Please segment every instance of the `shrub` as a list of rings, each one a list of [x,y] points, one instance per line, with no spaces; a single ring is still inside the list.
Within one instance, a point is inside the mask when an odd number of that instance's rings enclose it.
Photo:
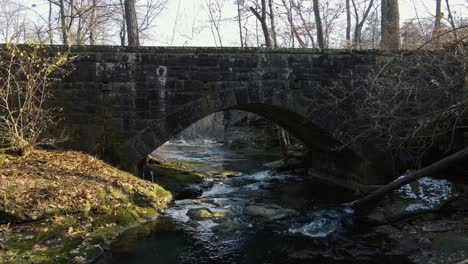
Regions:
[[[11,149],[17,151],[21,154],[27,154],[29,150],[38,145],[51,145],[63,140],[63,138],[49,137],[45,134],[47,130],[58,122],[57,109],[47,107],[47,102],[52,97],[49,89],[52,83],[58,79],[53,76],[64,76],[67,72],[65,69],[71,59],[68,53],[54,53],[52,56],[44,46],[31,44],[23,45],[8,44],[0,47],[0,147]]]

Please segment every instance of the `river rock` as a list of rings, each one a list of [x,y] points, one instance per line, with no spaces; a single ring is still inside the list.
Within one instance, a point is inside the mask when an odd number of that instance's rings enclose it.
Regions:
[[[240,223],[230,218],[227,218],[223,221],[215,221],[219,224],[213,228],[213,231],[217,232],[226,233],[231,233],[244,227],[245,226]]]
[[[430,178],[426,177],[412,183],[408,184],[393,192],[389,199],[384,200],[384,212],[386,220],[395,220],[408,215],[437,210],[439,209],[458,196],[453,184],[449,181]]]
[[[197,208],[195,209],[189,209],[186,215],[190,217],[192,220],[201,221],[211,219],[216,219],[226,217],[226,213],[222,212],[214,212],[207,208]]]
[[[374,207],[367,215],[367,221],[368,221],[375,224],[382,224],[386,222],[384,208],[382,207]]]
[[[389,225],[383,225],[385,226],[380,226],[375,229],[376,233],[385,235],[396,242],[397,248],[398,251],[406,255],[416,254],[420,252],[420,246],[418,242],[411,236],[405,232],[400,231],[399,229]]]
[[[175,199],[177,200],[188,199],[193,199],[199,197],[202,193],[203,191],[201,187],[196,185],[192,185],[184,188],[175,195]]]
[[[284,208],[277,205],[272,204],[270,205],[250,205],[245,207],[243,212],[247,215],[266,218],[266,219],[271,220],[279,220],[289,216],[297,214],[296,210],[288,209]]]

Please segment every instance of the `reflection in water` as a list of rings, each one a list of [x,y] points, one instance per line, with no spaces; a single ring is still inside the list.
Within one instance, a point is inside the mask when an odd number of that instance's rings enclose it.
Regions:
[[[351,199],[351,194],[347,191],[317,183],[306,177],[285,173],[279,173],[266,170],[262,164],[279,158],[275,155],[262,153],[242,153],[225,150],[222,144],[214,142],[188,142],[180,141],[166,144],[152,154],[167,159],[199,162],[197,169],[209,170],[229,170],[234,172],[233,176],[214,180],[212,187],[204,191],[198,199],[177,200],[158,220],[129,231],[112,245],[112,250],[97,263],[247,263],[312,263],[309,261],[320,261],[314,263],[348,263],[345,256],[351,253],[358,243],[346,229],[346,224],[352,219],[352,213],[341,208],[330,208]],[[384,250],[377,247],[367,239],[359,245],[360,250],[365,252]],[[381,263],[381,259],[376,262],[359,261],[355,263]]]

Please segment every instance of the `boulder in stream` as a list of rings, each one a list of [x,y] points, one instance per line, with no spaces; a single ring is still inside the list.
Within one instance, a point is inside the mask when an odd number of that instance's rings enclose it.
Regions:
[[[417,214],[425,212],[434,211],[439,209],[459,195],[455,188],[454,184],[446,180],[426,177],[412,183],[408,184],[393,192],[389,199],[385,200],[383,208],[385,217],[388,220],[396,220],[408,215]]]
[[[227,215],[223,212],[214,212],[207,208],[196,208],[192,209],[189,209],[187,212],[187,216],[189,216],[192,220],[201,221],[209,219],[214,219],[223,218]]]
[[[289,216],[296,215],[297,211],[290,209],[284,208],[280,206],[273,204],[266,205],[264,204],[256,204],[254,205],[249,205],[244,208],[244,213],[247,215],[266,218],[266,219],[271,220],[279,220],[285,218]]]

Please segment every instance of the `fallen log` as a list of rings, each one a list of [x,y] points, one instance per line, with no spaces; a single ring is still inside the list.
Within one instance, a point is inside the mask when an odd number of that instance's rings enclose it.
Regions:
[[[412,172],[407,175],[388,184],[383,186],[366,196],[360,199],[354,201],[349,204],[350,207],[354,209],[359,209],[368,206],[374,202],[388,194],[393,191],[407,184],[417,180],[424,177],[432,176],[441,172],[445,170],[449,167],[465,161],[465,164],[468,164],[468,147],[466,148],[446,157],[443,159],[419,170]]]

